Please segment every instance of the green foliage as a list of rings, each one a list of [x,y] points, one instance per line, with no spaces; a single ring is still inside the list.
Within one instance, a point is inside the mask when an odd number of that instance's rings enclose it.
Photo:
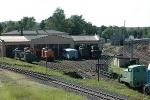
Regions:
[[[113,35],[114,31],[112,26],[109,27],[102,32],[102,37],[106,39],[110,39],[111,35]]]
[[[0,25],[0,35],[3,31],[3,26],[1,22]]]
[[[33,17],[23,17],[23,20],[22,18],[19,22],[18,20],[17,27],[17,29],[28,30],[33,30],[36,25],[35,24],[35,18]]]
[[[16,27],[15,23],[13,21],[9,21],[6,25],[4,29],[4,32],[8,32],[13,31]]]
[[[124,34],[127,39],[130,35],[132,35],[136,38],[140,38],[144,37],[145,38],[149,38],[150,36],[150,27],[133,27],[129,28],[127,27],[109,26],[108,27],[103,25],[100,27],[94,25],[93,26],[91,22],[86,22],[82,15],[73,15],[69,18],[66,19],[65,15],[64,10],[58,7],[54,12],[53,15],[46,19],[41,21],[39,25],[37,25],[35,21],[36,21],[34,17],[24,17],[16,23],[10,21],[6,24],[0,23],[0,34],[3,32],[9,32],[17,29],[28,30],[37,30],[42,29],[55,30],[69,33],[72,35],[89,34],[87,35],[95,34],[95,33],[106,39],[110,39],[111,35],[116,32],[116,33],[120,34]]]
[[[84,19],[82,18],[82,14],[81,16],[75,15],[73,15],[73,17],[72,15],[68,21],[68,27],[72,28],[71,29],[71,30],[70,34],[74,35],[78,35],[83,33],[83,31],[85,23]]]
[[[46,29],[51,29],[55,30],[64,31],[65,29],[65,17],[64,10],[60,9],[62,8],[58,8],[54,11],[53,15],[48,18],[45,23],[46,27]]]
[[[40,24],[40,29],[43,29],[41,30],[45,29],[45,20],[42,20]]]

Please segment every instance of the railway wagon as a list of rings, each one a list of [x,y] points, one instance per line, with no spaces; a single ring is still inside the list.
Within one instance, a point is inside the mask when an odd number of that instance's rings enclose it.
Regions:
[[[77,59],[78,57],[78,51],[76,49],[68,48],[64,48],[62,51],[62,57],[68,59]]]
[[[124,70],[122,74],[119,75],[118,80],[120,82],[126,83],[130,85],[129,86],[137,88],[139,87],[143,87],[144,84],[147,84],[147,69],[148,67],[147,66],[139,65],[132,65],[128,66],[128,69]]]

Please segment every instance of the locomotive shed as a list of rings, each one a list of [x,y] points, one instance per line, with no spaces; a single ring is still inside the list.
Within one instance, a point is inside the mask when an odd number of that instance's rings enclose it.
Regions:
[[[86,44],[87,46],[96,45],[100,48],[99,49],[101,48],[101,40],[99,36],[97,35],[83,35],[75,36],[69,35],[69,33],[52,30],[39,30],[35,31],[23,30],[25,31],[20,30],[16,30],[6,33],[2,33],[2,36],[0,36],[0,57],[11,57],[11,54],[14,49],[18,47],[23,48],[28,46],[34,49],[35,46],[37,46],[41,49],[47,46],[54,50],[55,54],[55,58],[58,58],[61,53],[61,49],[64,48],[75,48],[79,46],[81,44]]]

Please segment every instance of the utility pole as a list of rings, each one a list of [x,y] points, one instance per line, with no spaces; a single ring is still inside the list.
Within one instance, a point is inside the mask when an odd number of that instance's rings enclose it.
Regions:
[[[125,40],[125,22],[127,21],[124,21],[124,25],[123,32],[123,56],[125,56],[125,48],[124,44]]]
[[[133,56],[133,42],[134,36],[131,36],[129,37],[130,41],[130,60],[132,60]]]
[[[126,64],[125,57],[125,22],[127,21],[124,21],[124,25],[123,32],[123,51],[124,63],[124,68],[125,66],[125,62]]]
[[[99,66],[100,68],[99,59],[99,55],[98,57],[98,81],[99,83],[99,78],[100,74],[99,76],[100,72],[100,70]]]
[[[47,65],[48,57],[46,57],[46,75],[47,73]]]

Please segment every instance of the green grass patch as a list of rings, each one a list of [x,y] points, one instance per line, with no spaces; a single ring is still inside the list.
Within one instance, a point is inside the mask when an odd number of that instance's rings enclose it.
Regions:
[[[50,74],[58,76],[61,76],[63,72],[59,72],[55,70],[55,71],[51,69],[47,68],[47,72],[46,69],[46,67],[41,66],[34,64],[29,63],[18,60],[13,59],[4,57],[2,57],[0,58],[0,62],[2,62],[7,63],[14,66],[15,67],[22,68],[22,69],[34,71],[44,73]]]
[[[144,95],[140,93],[139,92],[132,89],[128,87],[123,84],[118,83],[117,80],[112,80],[100,78],[100,79],[99,83],[97,80],[93,79],[79,79],[71,78],[70,76],[64,75],[64,72],[53,70],[48,68],[47,71],[48,74],[59,76],[68,80],[70,80],[75,82],[79,81],[78,82],[84,83],[83,84],[92,86],[105,89],[110,91],[125,95],[136,99],[143,100],[149,100],[150,98],[150,97],[146,96],[142,96]],[[19,67],[25,69],[34,71],[41,72],[45,73],[45,67],[39,66],[40,65],[31,64],[17,60],[12,59],[8,58],[3,57],[5,58],[0,58],[0,62],[4,62],[17,66],[15,67]],[[115,72],[119,73],[123,71],[123,68],[114,68],[112,67],[113,72]]]
[[[0,100],[88,100],[85,97],[73,94],[57,88],[55,88],[42,84],[36,82],[31,80],[30,78],[26,77],[26,76],[11,72],[12,71],[8,71],[4,70],[6,71],[1,71],[0,74],[1,85],[0,86]]]
[[[1,93],[6,95],[4,95],[0,96],[0,98],[3,98],[3,100],[5,99],[8,100],[61,100],[59,99],[64,100],[87,100],[84,97],[78,96],[64,91],[60,89],[48,87],[48,86],[44,88],[43,87],[43,86],[38,87],[36,86],[20,85],[22,86],[18,85],[13,86],[9,85],[4,85],[6,86],[2,86],[4,87],[0,89],[4,90],[0,92]],[[6,92],[7,90],[7,94]]]
[[[119,74],[121,73],[126,69],[128,68],[123,68],[113,67],[109,67],[109,71],[112,72]]]

